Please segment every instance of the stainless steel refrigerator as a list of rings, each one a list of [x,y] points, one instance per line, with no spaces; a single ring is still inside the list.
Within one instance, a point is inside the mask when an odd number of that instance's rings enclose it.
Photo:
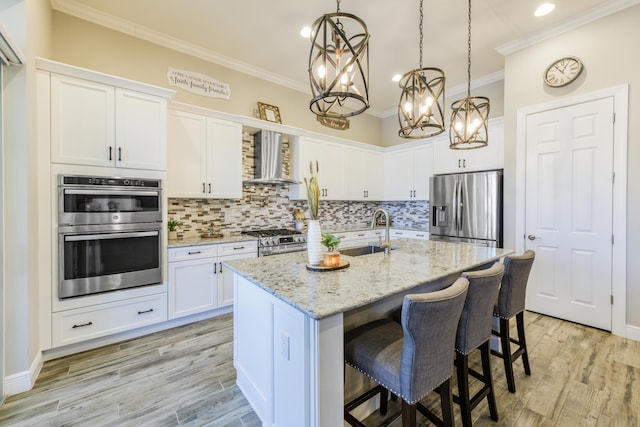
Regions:
[[[480,172],[434,176],[430,178],[430,239],[454,241],[478,244],[495,247],[502,247],[503,243],[502,210],[503,178],[502,171]]]

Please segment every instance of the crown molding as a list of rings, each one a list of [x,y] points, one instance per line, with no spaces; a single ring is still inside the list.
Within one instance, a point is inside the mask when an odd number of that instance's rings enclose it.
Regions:
[[[309,87],[296,81],[266,70],[209,50],[194,44],[188,43],[142,26],[127,20],[115,17],[92,8],[80,5],[70,0],[51,0],[52,7],[58,11],[131,36],[156,44],[235,70],[310,95]]]
[[[640,3],[640,0],[613,0],[594,7],[580,14],[575,15],[555,27],[532,33],[528,35],[497,47],[496,51],[505,56],[531,46],[558,35],[580,27],[587,24]]]

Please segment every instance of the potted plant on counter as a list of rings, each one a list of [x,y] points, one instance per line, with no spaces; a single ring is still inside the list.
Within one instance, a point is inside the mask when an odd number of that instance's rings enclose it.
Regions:
[[[168,233],[168,238],[169,240],[173,240],[177,239],[177,232],[176,227],[178,226],[178,222],[174,220],[169,220],[167,221]]]
[[[340,265],[340,252],[336,251],[336,249],[340,243],[340,238],[328,233],[322,233],[322,238],[321,243],[327,250],[323,255],[323,263],[325,267],[336,267]]]

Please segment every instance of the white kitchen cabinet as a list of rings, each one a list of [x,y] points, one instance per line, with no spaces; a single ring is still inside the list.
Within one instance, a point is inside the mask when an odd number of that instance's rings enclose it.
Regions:
[[[218,244],[218,260],[219,264],[218,273],[218,304],[220,307],[233,305],[233,292],[234,286],[233,279],[234,275],[232,271],[227,270],[221,263],[237,259],[256,258],[258,253],[257,241],[244,241],[238,242]]]
[[[384,156],[381,152],[353,147],[345,147],[345,195],[347,200],[368,200],[375,201],[384,199]]]
[[[383,229],[377,228],[375,229],[339,232],[333,233],[336,237],[340,238],[340,243],[337,250],[363,246],[370,244],[377,244],[384,240],[385,236],[385,230]]]
[[[160,293],[126,300],[57,312],[52,314],[52,340],[53,348],[88,340],[161,322],[167,320],[167,293]]]
[[[157,170],[166,170],[167,157],[166,142],[166,136],[167,104],[166,99],[141,93],[116,88],[116,166],[134,169]]]
[[[314,169],[317,161],[319,167],[318,178],[321,192],[320,196],[322,200],[345,200],[345,146],[313,138],[302,137],[292,143],[291,150],[291,160],[294,179],[303,182],[304,177],[309,177],[310,173],[309,167],[311,162]],[[306,199],[306,187],[304,183],[297,185],[292,185],[290,197],[294,199]]]
[[[433,173],[434,161],[433,150],[433,146],[431,142],[426,142],[420,145],[410,148],[401,149],[388,152],[385,157],[385,200],[391,201],[408,200],[429,200],[429,178]]]
[[[51,161],[57,163],[153,170],[166,170],[166,98],[160,97],[74,77],[52,73],[50,98],[51,106]]]
[[[434,174],[441,174],[471,172],[485,170],[500,169],[504,167],[504,128],[502,118],[490,120],[488,127],[488,145],[484,147],[470,150],[454,150],[449,148],[449,134],[447,133],[436,138],[434,142]]]
[[[215,198],[236,199],[242,197],[242,124],[216,119],[198,114],[170,109],[168,116],[168,160],[166,189],[168,197],[195,198]]]
[[[222,266],[223,262],[237,259],[257,257],[257,241],[245,241],[229,243],[172,248],[168,249],[168,317],[172,319],[212,310],[233,304],[233,274]]]
[[[409,230],[397,229],[391,229],[390,234],[391,238],[406,238],[424,240],[429,240],[429,233],[426,231]]]

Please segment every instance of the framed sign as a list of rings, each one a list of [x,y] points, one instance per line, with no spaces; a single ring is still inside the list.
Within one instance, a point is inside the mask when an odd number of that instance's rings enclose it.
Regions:
[[[334,129],[341,130],[345,130],[349,129],[350,123],[347,118],[338,118],[322,116],[316,116],[318,121],[323,125]]]
[[[267,104],[261,102],[257,102],[260,116],[260,119],[276,123],[282,123],[278,107]]]

